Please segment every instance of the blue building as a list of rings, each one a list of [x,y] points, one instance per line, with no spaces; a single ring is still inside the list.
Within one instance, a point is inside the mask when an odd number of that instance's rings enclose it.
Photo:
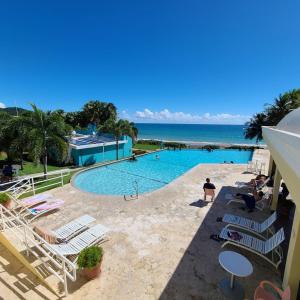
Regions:
[[[72,158],[75,165],[80,166],[86,166],[98,163],[109,161],[116,160],[116,142],[113,136],[107,135],[85,134],[81,134],[75,133],[72,137],[69,142],[69,154]],[[131,137],[127,136],[123,136],[119,141],[119,146],[118,155],[119,159],[131,157],[132,153],[132,141]]]

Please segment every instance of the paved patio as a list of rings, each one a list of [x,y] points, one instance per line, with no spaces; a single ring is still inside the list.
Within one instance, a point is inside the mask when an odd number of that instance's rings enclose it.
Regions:
[[[76,283],[69,282],[69,299],[146,299],[194,299],[224,299],[218,287],[220,280],[229,275],[219,265],[218,256],[221,251],[221,244],[209,238],[211,234],[218,233],[225,224],[216,222],[216,218],[228,212],[261,220],[268,214],[256,211],[250,214],[239,209],[239,205],[226,206],[225,193],[236,192],[233,187],[235,181],[248,181],[254,175],[246,174],[246,165],[216,164],[203,164],[194,168],[162,189],[140,196],[138,200],[126,201],[121,197],[105,197],[84,193],[70,185],[50,191],[54,196],[65,200],[65,205],[60,211],[39,219],[36,223],[51,228],[57,227],[85,213],[89,214],[110,229],[109,241],[103,244],[105,254],[102,273],[100,278],[88,282],[79,275]],[[1,271],[0,290],[4,299],[42,299],[56,299],[57,297],[49,292],[31,291],[24,289],[18,289],[14,283],[17,279],[16,272],[25,272],[20,264],[9,255],[5,254],[6,266]],[[280,284],[280,274],[271,266],[256,256],[234,248],[250,259],[254,268],[253,274],[245,279],[238,279],[246,291],[246,298],[252,299],[255,288],[261,280],[266,279]],[[217,187],[218,196],[213,203],[203,201],[202,184],[207,176]],[[260,150],[256,156],[268,162],[268,150]],[[39,285],[31,275],[32,286]],[[0,247],[0,256],[6,251]]]

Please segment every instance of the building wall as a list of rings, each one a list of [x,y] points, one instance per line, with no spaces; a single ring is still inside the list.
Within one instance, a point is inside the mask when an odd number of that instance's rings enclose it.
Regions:
[[[71,151],[71,155],[74,161],[77,166],[86,166],[98,163],[115,160],[116,158],[116,145],[108,145],[108,146],[83,149],[77,149],[79,150],[73,148]],[[130,157],[132,154],[132,140],[129,136],[125,136],[121,139],[127,140],[127,143],[119,144],[119,149],[118,153],[119,155],[119,159]]]
[[[300,140],[299,136],[295,134],[282,131],[266,127],[263,130],[264,140],[266,141],[272,157],[281,176],[287,186],[296,207],[294,217],[292,230],[289,245],[288,253],[286,261],[283,283],[284,287],[290,286],[292,293],[292,299],[296,299],[298,291],[300,276],[300,195]]]

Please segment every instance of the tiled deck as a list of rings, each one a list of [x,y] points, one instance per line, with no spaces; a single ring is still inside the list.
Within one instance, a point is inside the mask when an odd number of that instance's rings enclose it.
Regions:
[[[103,244],[105,252],[103,271],[100,278],[87,282],[79,275],[76,283],[69,282],[70,299],[153,299],[224,299],[218,287],[219,281],[229,274],[220,267],[218,260],[218,256],[221,251],[221,244],[209,238],[212,233],[218,233],[225,224],[216,222],[216,218],[221,216],[225,213],[233,213],[261,220],[267,215],[257,211],[250,214],[239,209],[239,205],[226,206],[225,194],[234,190],[232,187],[235,181],[248,181],[253,175],[245,173],[246,165],[209,165],[197,166],[162,189],[146,195],[140,196],[139,200],[124,201],[122,197],[105,197],[92,195],[79,191],[70,185],[50,191],[54,196],[65,200],[65,205],[60,211],[38,220],[39,224],[54,228],[85,213],[92,215],[101,223],[110,228],[111,232],[109,241]],[[252,300],[254,290],[258,283],[264,278],[280,284],[280,277],[277,271],[257,256],[234,248],[249,258],[253,264],[254,270],[253,274],[245,279],[238,279],[246,291],[246,297]],[[17,289],[16,285],[10,284],[15,273],[20,271],[21,266],[11,258],[6,257],[7,264],[1,274],[0,291],[6,291],[8,295],[0,295],[6,299],[15,299],[16,293],[12,293],[12,289],[21,295],[20,299],[28,299],[29,292]],[[213,204],[199,200],[203,198],[202,185],[206,177],[210,177],[213,183],[217,186],[218,196]],[[55,295],[31,292],[30,299],[55,299]],[[267,150],[260,150],[260,155],[267,160]],[[4,248],[0,248],[1,256]]]

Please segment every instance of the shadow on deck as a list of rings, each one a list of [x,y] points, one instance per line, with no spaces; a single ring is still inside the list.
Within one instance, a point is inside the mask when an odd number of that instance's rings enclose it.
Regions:
[[[269,214],[256,210],[251,213],[241,210],[241,204],[234,204],[226,205],[227,201],[224,196],[228,193],[236,193],[237,191],[234,187],[228,186],[223,186],[192,240],[168,282],[159,299],[162,300],[213,299],[225,299],[222,294],[218,286],[219,282],[225,277],[229,277],[229,274],[219,265],[218,260],[219,253],[224,250],[232,250],[240,253],[247,257],[253,265],[254,272],[247,278],[238,278],[239,283],[244,287],[246,299],[253,299],[254,290],[261,280],[270,280],[277,284],[281,285],[281,279],[280,272],[261,258],[245,250],[232,246],[228,246],[221,248],[222,242],[218,242],[209,238],[211,234],[218,234],[225,224],[221,222],[216,222],[217,217],[221,217],[226,213],[230,213],[261,221],[265,219]],[[198,202],[189,204],[198,209],[203,208],[203,200],[199,200]]]

